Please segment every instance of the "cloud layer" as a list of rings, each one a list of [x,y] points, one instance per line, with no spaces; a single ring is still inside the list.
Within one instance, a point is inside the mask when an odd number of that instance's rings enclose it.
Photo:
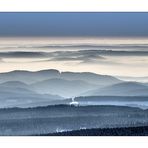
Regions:
[[[3,62],[8,60],[9,62],[13,62],[13,59],[17,59],[21,61],[19,62],[22,62],[21,59],[25,59],[29,59],[28,62],[51,62],[51,61],[56,62],[76,62],[80,64],[95,64],[93,63],[98,64],[120,64],[125,63],[126,59],[132,58],[133,61],[134,58],[135,63],[140,61],[141,62],[145,63],[148,56],[148,51],[125,51],[107,50],[75,50],[71,51],[60,51],[42,52],[37,51],[32,52],[24,51],[14,51],[0,52],[0,62]],[[120,58],[123,59],[124,57],[124,61],[120,60]],[[134,57],[138,57],[137,59]],[[7,59],[11,59],[11,61],[9,60]],[[130,63],[131,61],[129,61],[129,65]],[[27,62],[26,60],[24,61]]]
[[[105,59],[106,55],[107,57],[112,56],[122,56],[120,57],[127,56],[148,56],[148,51],[122,51],[104,50],[78,50],[73,51],[63,51],[45,52],[30,52],[20,51],[10,52],[12,51],[6,52],[0,52],[0,57],[1,59],[6,58],[44,58],[48,59],[47,58],[51,61],[84,61],[84,62],[88,60],[89,61],[99,59]]]

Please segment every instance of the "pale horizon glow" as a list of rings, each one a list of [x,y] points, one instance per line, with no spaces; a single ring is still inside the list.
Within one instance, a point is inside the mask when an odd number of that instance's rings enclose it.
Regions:
[[[41,37],[35,38],[22,38],[24,37],[16,38],[12,38],[0,38],[0,54],[6,52],[5,54],[12,52],[32,52],[36,53],[41,52],[53,53],[58,51],[62,52],[53,60],[50,55],[50,61],[48,56],[42,57],[23,57],[6,55],[4,55],[8,57],[3,57],[3,54],[1,55],[0,60],[0,73],[5,72],[16,70],[23,70],[36,71],[48,69],[56,69],[60,71],[84,72],[91,72],[99,74],[109,75],[122,76],[126,76],[141,77],[148,76],[148,72],[147,68],[148,62],[148,56],[146,55],[143,56],[139,55],[135,55],[131,56],[125,55],[118,56],[114,55],[100,55],[104,58],[99,59],[95,57],[96,58],[89,61],[90,55],[86,55],[84,56],[89,56],[87,62],[87,57],[82,61],[81,57],[77,57],[80,55],[75,55],[77,51],[83,50],[84,54],[85,54],[85,50],[101,50],[124,51],[148,51],[148,38],[102,38],[88,37],[84,38],[84,37],[54,38]],[[72,53],[78,59],[72,60],[68,59],[69,60],[64,60],[65,56],[67,59],[69,55],[71,56]],[[79,47],[72,47],[77,45]],[[51,46],[57,46],[54,48]],[[124,46],[128,46],[125,49]],[[66,55],[61,55],[64,53]],[[71,51],[70,53],[67,51]],[[122,48],[120,46],[122,45]]]

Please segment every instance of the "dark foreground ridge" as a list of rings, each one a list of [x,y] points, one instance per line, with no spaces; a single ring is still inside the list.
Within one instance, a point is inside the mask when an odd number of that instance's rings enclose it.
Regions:
[[[98,129],[99,128],[93,129],[84,129],[72,131],[63,132],[55,133],[40,135],[43,136],[148,136],[148,126],[141,126],[139,127],[130,127],[118,128],[114,128]]]

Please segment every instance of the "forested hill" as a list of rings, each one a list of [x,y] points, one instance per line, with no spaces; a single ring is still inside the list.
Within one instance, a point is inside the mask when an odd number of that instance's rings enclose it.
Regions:
[[[138,127],[129,127],[117,128],[113,128],[97,129],[99,128],[93,129],[84,129],[72,131],[63,132],[48,134],[42,135],[45,136],[148,136],[148,126],[140,126]]]

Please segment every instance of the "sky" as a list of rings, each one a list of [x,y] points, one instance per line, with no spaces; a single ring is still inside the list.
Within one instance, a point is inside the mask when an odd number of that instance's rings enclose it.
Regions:
[[[139,77],[148,76],[148,72],[147,68],[148,62],[148,13],[0,13],[0,72],[5,72],[15,70],[26,70],[35,71],[45,69],[57,69],[61,71],[88,72],[92,72],[100,74],[120,76],[126,76]]]
[[[108,37],[148,37],[148,13],[127,13],[123,12],[125,13],[0,13],[0,36],[4,37],[5,35],[6,37],[13,36],[48,36],[52,37],[55,36],[57,37],[62,36],[66,37],[73,36],[71,37],[77,36],[84,37],[88,36],[103,37],[103,36]]]

